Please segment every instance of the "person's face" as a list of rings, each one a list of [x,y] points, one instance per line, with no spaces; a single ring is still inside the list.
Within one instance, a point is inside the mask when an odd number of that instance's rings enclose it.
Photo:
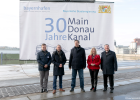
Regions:
[[[45,51],[46,49],[46,45],[42,45],[42,50]]]
[[[92,53],[95,54],[96,52],[96,50],[94,49],[92,49]]]
[[[58,50],[56,51],[61,51],[61,46],[58,45],[56,49]]]
[[[107,45],[104,46],[105,51],[109,52],[107,51],[109,51],[109,46]]]
[[[79,47],[79,45],[78,41],[73,42],[75,43],[75,47]]]

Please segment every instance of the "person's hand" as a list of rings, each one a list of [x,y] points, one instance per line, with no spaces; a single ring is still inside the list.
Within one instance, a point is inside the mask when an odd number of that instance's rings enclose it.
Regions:
[[[84,67],[83,69],[85,69]]]
[[[46,63],[44,67],[47,68],[48,66]]]
[[[70,70],[72,69],[70,68],[69,68]]]
[[[95,66],[95,64],[91,63],[91,66]]]
[[[62,64],[60,64],[59,67],[62,67]]]

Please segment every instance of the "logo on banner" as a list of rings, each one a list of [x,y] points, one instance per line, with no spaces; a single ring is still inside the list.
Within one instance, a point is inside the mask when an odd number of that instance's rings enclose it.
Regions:
[[[31,7],[27,7],[25,6],[23,7],[24,11],[49,11],[50,9],[50,7],[42,6]]]
[[[109,6],[105,5],[99,5],[99,9],[98,13],[111,13],[111,8],[109,4]]]

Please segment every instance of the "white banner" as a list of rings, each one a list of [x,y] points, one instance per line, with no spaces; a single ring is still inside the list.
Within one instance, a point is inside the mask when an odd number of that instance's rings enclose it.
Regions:
[[[20,60],[36,60],[36,55],[41,49],[41,44],[46,42],[47,46],[47,50],[52,53],[56,48],[56,47],[59,43],[62,47],[62,48],[66,55],[67,59],[69,59],[70,52],[71,50],[74,46],[74,40],[76,39],[80,41],[80,43],[81,47],[85,48],[87,57],[90,53],[91,48],[94,47],[97,49],[97,53],[100,54],[104,49],[104,45],[109,43],[111,51],[112,50],[114,50],[114,39],[113,35],[114,31],[113,28],[114,26],[113,21],[114,13],[113,15],[114,9],[114,4],[112,3],[79,3],[53,2],[20,2]]]

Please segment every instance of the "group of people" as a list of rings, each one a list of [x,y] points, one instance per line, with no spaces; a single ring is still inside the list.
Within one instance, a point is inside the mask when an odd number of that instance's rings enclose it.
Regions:
[[[86,60],[86,56],[85,49],[80,46],[79,44],[79,40],[75,40],[74,42],[75,46],[71,49],[69,61],[69,67],[70,71],[72,68],[72,75],[71,88],[70,92],[73,92],[76,84],[76,79],[77,73],[78,71],[80,81],[80,85],[81,91],[85,92],[84,87],[84,75],[83,71],[86,67],[86,62],[87,62],[88,67],[91,79],[91,90],[95,92],[96,92],[98,80],[98,75],[100,67],[103,73],[104,88],[103,91],[107,91],[107,86],[108,88],[107,81],[107,80],[109,76],[110,89],[110,93],[113,93],[114,87],[114,72],[117,71],[118,66],[117,65],[117,61],[115,52],[114,52],[109,49],[109,45],[107,43],[104,47],[105,51],[104,50],[101,54],[101,58],[100,59],[100,55],[97,54],[96,48],[92,48],[90,54]],[[59,76],[59,91],[63,92],[65,91],[62,86],[62,81],[64,73],[64,66],[66,62],[66,58],[65,54],[61,48],[61,45],[57,45],[56,49],[57,50],[52,53],[52,57],[50,53],[51,52],[48,52],[46,48],[46,44],[42,44],[41,48],[43,49],[39,52],[38,51],[37,57],[38,67],[40,75],[40,79],[41,93],[46,92],[48,92],[47,88],[49,72],[50,68],[50,64],[52,63],[54,64],[53,71],[53,94],[57,93],[56,92],[57,86],[57,76]]]

